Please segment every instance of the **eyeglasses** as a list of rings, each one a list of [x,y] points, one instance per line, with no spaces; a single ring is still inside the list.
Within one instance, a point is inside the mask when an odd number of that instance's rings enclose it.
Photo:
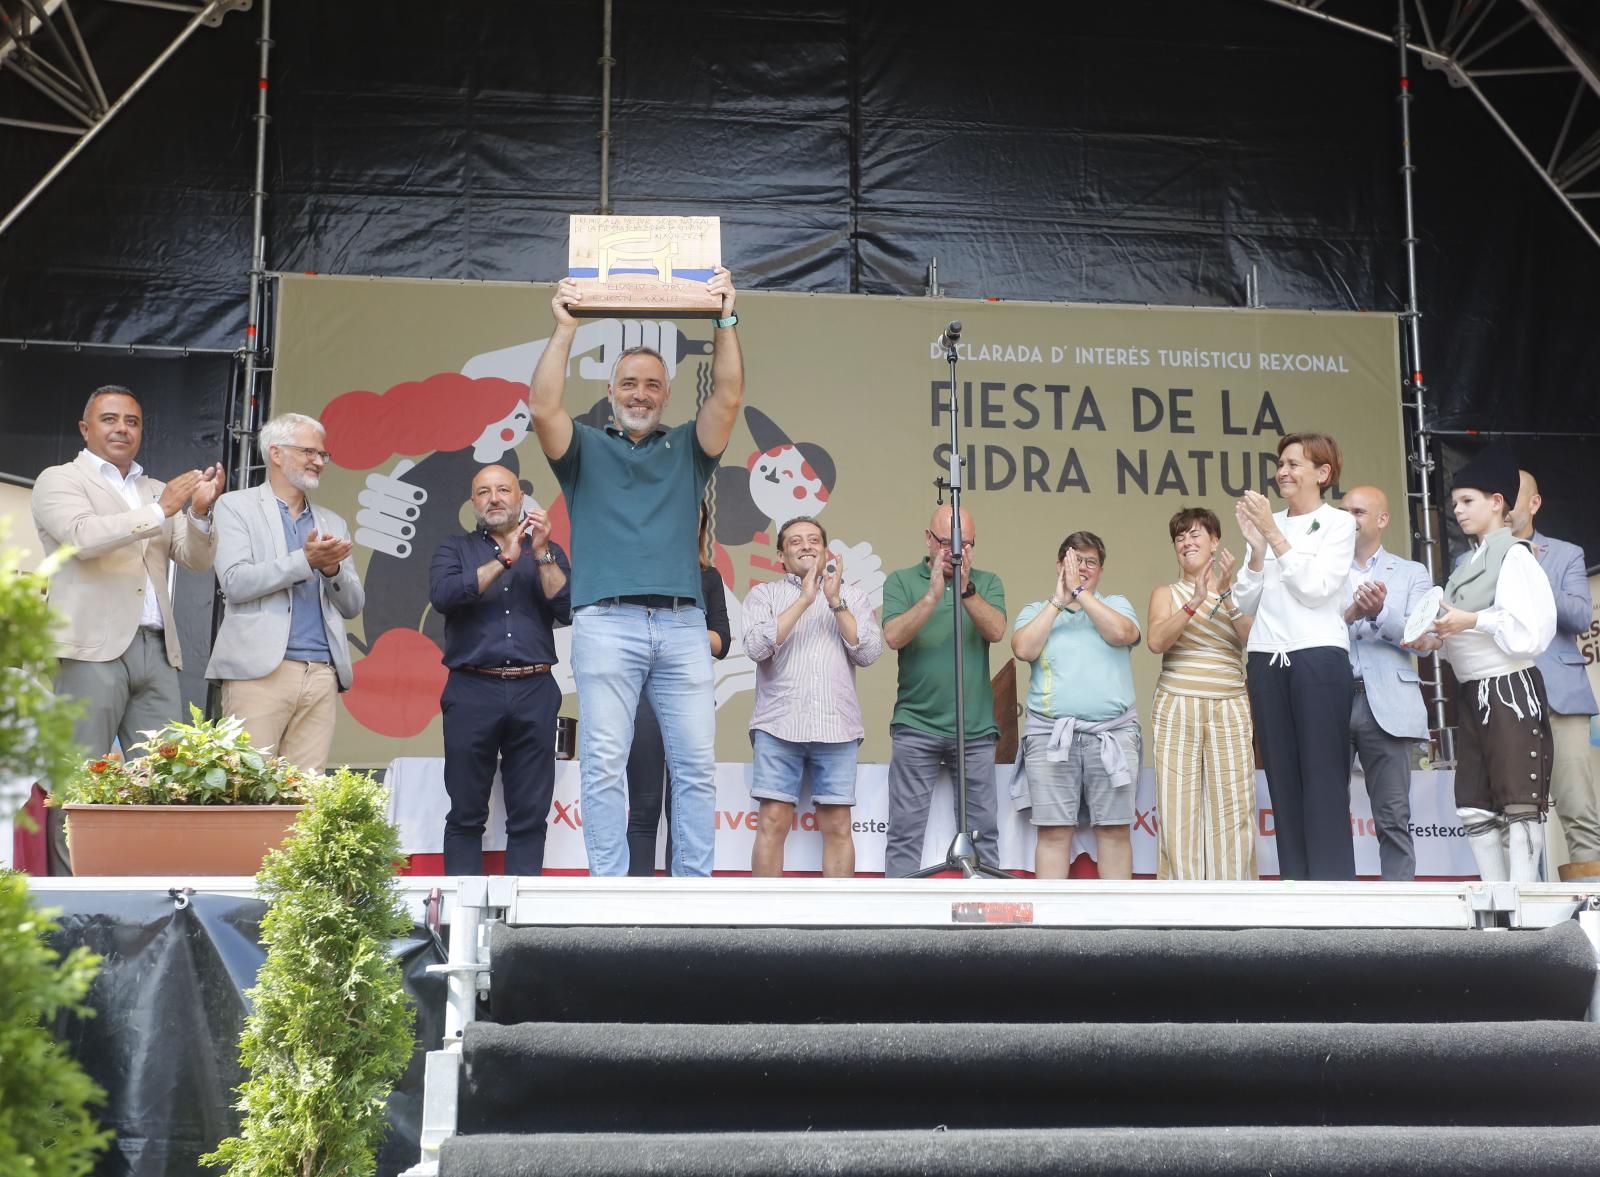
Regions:
[[[950,537],[940,537],[930,530],[926,530],[927,537],[938,545],[946,550],[951,550],[951,542]],[[963,548],[970,548],[975,546],[975,540],[968,539],[964,539],[962,544]]]
[[[318,458],[325,463],[331,461],[331,453],[321,449],[296,445],[281,445],[275,448],[294,450],[298,452],[309,461],[313,457]]]
[[[1078,565],[1080,569],[1090,571],[1097,569],[1101,566],[1100,562],[1097,558],[1080,556],[1078,560]]]

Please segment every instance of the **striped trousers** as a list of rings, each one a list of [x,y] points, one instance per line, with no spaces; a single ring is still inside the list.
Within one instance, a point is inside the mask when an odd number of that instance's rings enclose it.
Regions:
[[[1256,793],[1251,714],[1247,695],[1216,699],[1172,694],[1159,689],[1155,692],[1151,744],[1158,814],[1157,871],[1158,879],[1201,880],[1253,880],[1257,878],[1255,830]]]

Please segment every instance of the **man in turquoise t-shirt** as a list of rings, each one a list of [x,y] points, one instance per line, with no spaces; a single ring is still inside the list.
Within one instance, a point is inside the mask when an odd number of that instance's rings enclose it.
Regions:
[[[1072,842],[1082,808],[1087,807],[1096,833],[1096,862],[1101,879],[1129,879],[1132,871],[1130,830],[1142,748],[1130,651],[1140,640],[1141,628],[1132,604],[1123,595],[1101,596],[1099,587],[1106,560],[1105,543],[1093,532],[1079,531],[1068,535],[1058,548],[1055,589],[1047,600],[1030,603],[1019,613],[1011,645],[1013,655],[1032,666],[1022,738],[1032,822],[1036,830],[1035,877],[1068,878]]]
[[[743,366],[733,309],[736,293],[727,270],[717,266],[706,288],[722,298],[722,317],[715,320],[710,395],[693,420],[670,430],[659,425],[670,392],[668,364],[653,348],[629,347],[616,360],[608,390],[613,423],[602,430],[574,421],[563,405],[567,369],[578,324],[570,309],[582,296],[572,280],[562,280],[552,301],[555,326],[531,380],[530,401],[539,441],[565,493],[572,529],[572,663],[580,707],[580,768],[582,825],[591,875],[628,874],[626,769],[641,692],[647,697],[661,725],[671,778],[671,874],[708,876],[713,867],[715,786],[713,678],[697,553],[699,506],[705,487],[730,438],[743,399]]]
[[[940,767],[955,769],[955,712],[953,592],[958,591],[965,614],[962,629],[963,644],[966,775],[968,784],[967,814],[958,816],[959,825],[977,836],[981,855],[993,865],[997,843],[994,776],[995,746],[998,734],[989,669],[988,648],[1006,633],[1005,591],[998,575],[971,567],[976,532],[970,513],[963,508],[960,518],[963,545],[960,586],[951,584],[951,507],[937,509],[924,536],[929,555],[918,564],[889,574],[883,590],[883,633],[886,644],[899,652],[898,693],[891,723],[892,752],[888,778],[889,813],[885,875],[902,878],[921,869],[923,844],[933,789]]]

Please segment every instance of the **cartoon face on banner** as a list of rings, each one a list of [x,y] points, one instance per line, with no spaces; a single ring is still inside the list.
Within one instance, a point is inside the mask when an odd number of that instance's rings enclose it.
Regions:
[[[949,371],[929,341],[951,317],[967,322],[958,377],[966,505],[976,519],[975,565],[1002,576],[1010,615],[1051,593],[1060,537],[1080,528],[1098,533],[1109,548],[1103,591],[1144,604],[1153,588],[1177,578],[1166,522],[1183,506],[1210,506],[1224,521],[1223,545],[1243,556],[1230,501],[1251,488],[1273,495],[1274,445],[1285,430],[1328,429],[1345,448],[1344,486],[1370,482],[1405,501],[1397,342],[1393,316],[999,304],[745,292],[739,296],[746,401],[707,490],[713,556],[731,619],[732,649],[715,667],[719,760],[747,760],[755,665],[742,653],[742,602],[754,585],[783,576],[776,531],[794,516],[814,517],[843,561],[846,579],[879,605],[887,571],[921,561],[938,479],[949,475]],[[333,760],[380,766],[399,756],[440,756],[443,621],[428,604],[427,567],[443,538],[473,526],[469,482],[480,467],[498,462],[516,473],[528,502],[548,509],[554,540],[573,553],[566,502],[532,431],[527,383],[550,335],[549,286],[284,276],[280,278],[273,410],[310,412],[325,422],[331,455],[317,499],[351,523],[368,606],[351,625],[355,686],[344,694]],[[662,424],[688,421],[711,392],[712,327],[708,320],[581,320],[568,363],[565,406],[575,418],[600,427],[611,419],[607,388],[616,357],[628,347],[651,346],[665,358],[671,389]],[[891,651],[856,677],[866,727],[863,762],[886,761],[898,661]],[[555,678],[576,715],[568,630],[558,630]],[[1135,649],[1135,683],[1146,700],[1159,670],[1159,658]],[[1005,672],[1010,653],[1003,641],[969,674]]]

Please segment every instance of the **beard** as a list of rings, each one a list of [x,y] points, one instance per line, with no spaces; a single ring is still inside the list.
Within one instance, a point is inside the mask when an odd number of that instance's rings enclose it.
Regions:
[[[316,490],[320,484],[320,473],[308,469],[288,467],[286,463],[284,471],[285,479],[296,489],[304,493]]]
[[[653,430],[659,422],[661,415],[661,409],[632,409],[612,397],[611,404],[612,416],[619,427],[627,431],[637,433],[645,433]]]
[[[514,520],[514,512],[509,508],[491,508],[487,510],[480,510],[474,507],[474,514],[477,521],[480,525],[491,531],[505,527]]]

